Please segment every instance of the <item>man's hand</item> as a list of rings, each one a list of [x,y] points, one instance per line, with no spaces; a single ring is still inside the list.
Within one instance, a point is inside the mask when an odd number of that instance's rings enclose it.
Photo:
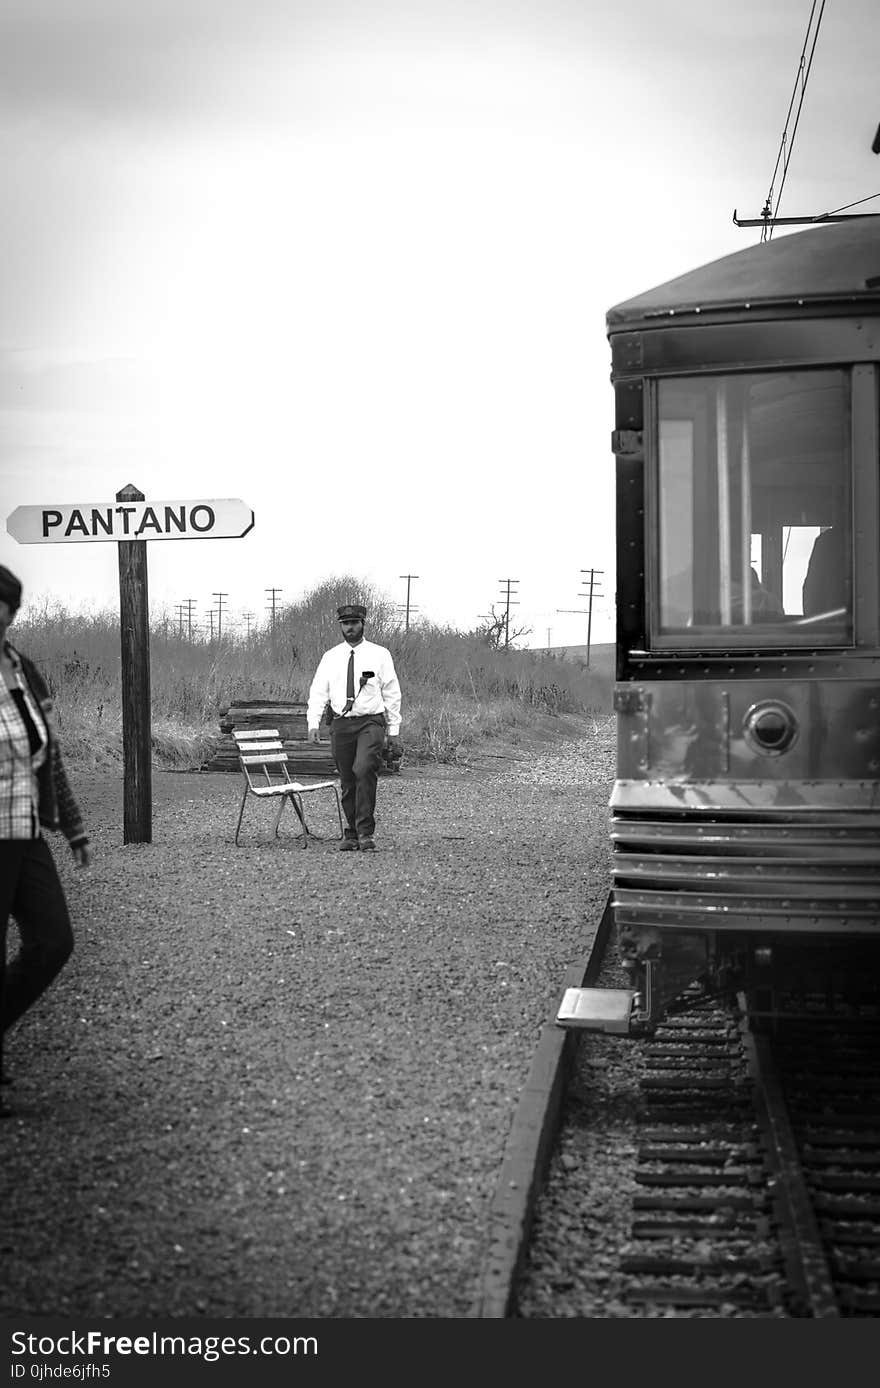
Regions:
[[[403,753],[403,746],[400,738],[396,735],[388,735],[386,741],[386,745],[395,758],[401,757]]]
[[[310,727],[308,730],[308,740],[313,743],[319,743],[320,739],[320,732],[318,727]]]
[[[73,855],[79,867],[86,868],[90,865],[92,855],[88,843],[79,843],[72,848]]]

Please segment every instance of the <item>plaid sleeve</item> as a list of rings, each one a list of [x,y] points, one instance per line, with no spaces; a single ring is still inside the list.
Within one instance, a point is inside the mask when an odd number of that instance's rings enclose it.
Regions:
[[[59,825],[72,848],[89,841],[84,829],[79,808],[69,784],[57,742],[53,738],[50,744],[51,771],[55,792],[58,811]]]
[[[26,657],[19,655],[25,675],[39,703],[49,733],[48,764],[39,775],[47,774],[50,783],[49,790],[53,804],[48,808],[47,818],[43,814],[43,804],[41,799],[41,822],[52,828],[57,827],[61,829],[71,846],[75,847],[88,841],[79,809],[67,778],[57,739],[51,693],[45,680],[34,664]]]

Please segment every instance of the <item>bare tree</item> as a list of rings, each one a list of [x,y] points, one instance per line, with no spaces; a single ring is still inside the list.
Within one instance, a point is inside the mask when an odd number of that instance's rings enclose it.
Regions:
[[[489,614],[483,616],[483,624],[476,629],[476,634],[490,649],[497,650],[514,646],[516,641],[531,634],[533,628],[525,626],[508,628],[508,611],[505,606],[499,611],[496,604],[492,604]]]

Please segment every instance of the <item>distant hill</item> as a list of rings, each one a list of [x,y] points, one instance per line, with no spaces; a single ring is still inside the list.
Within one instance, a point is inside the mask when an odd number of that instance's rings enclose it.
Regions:
[[[615,646],[612,642],[608,644],[591,644],[589,650],[589,668],[599,674],[605,674],[613,679],[615,666]],[[583,645],[553,646],[549,647],[549,653],[557,657],[585,664],[587,663],[587,646]]]
[[[587,645],[549,647],[549,654],[557,659],[580,666],[590,702],[594,702],[597,707],[611,711],[615,676],[615,647],[613,643],[591,644],[589,650],[589,666],[587,667]],[[547,648],[539,649],[532,648],[533,654],[547,654]]]

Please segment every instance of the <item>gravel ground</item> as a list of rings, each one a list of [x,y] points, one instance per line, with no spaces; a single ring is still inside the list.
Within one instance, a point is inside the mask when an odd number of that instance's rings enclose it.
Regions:
[[[629,1247],[638,1147],[637,1111],[640,1103],[639,1083],[645,1069],[644,1053],[637,1040],[598,1034],[581,1034],[557,1142],[535,1210],[529,1253],[515,1292],[517,1315],[522,1318],[662,1318],[679,1316],[679,1312],[627,1303],[621,1299],[620,1259]],[[626,987],[629,982],[612,961],[599,975],[599,986]]]
[[[568,965],[586,952],[607,893],[610,856],[606,807],[614,773],[613,721],[608,718],[497,772],[413,768],[380,780],[376,854],[337,854],[334,844],[270,840],[271,807],[248,802],[240,849],[232,845],[241,784],[237,775],[153,773],[153,844],[122,846],[122,778],[74,772],[71,777],[94,841],[95,863],[87,873],[76,871],[62,839],[52,838],[74,919],[77,952],[54,987],[11,1034],[6,1047],[14,1115],[0,1123],[4,1221],[0,1235],[0,1316],[213,1317],[469,1317],[474,1311],[494,1184],[522,1084]]]

